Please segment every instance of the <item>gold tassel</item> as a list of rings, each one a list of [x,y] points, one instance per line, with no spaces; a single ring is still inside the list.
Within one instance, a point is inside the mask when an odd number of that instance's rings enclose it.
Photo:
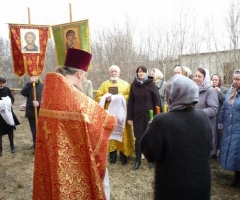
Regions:
[[[19,79],[18,84],[19,86],[21,83],[21,79]]]
[[[48,27],[48,38],[50,39],[51,38],[51,34],[50,27]]]
[[[39,82],[42,83],[42,79],[40,78],[39,77]]]

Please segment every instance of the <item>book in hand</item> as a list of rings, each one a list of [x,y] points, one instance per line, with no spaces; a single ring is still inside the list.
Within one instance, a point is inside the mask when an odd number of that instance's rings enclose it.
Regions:
[[[113,95],[119,94],[118,93],[118,87],[109,87],[108,90],[109,93]]]

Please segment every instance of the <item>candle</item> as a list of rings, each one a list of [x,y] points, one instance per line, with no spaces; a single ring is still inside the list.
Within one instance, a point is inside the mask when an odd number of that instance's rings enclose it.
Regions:
[[[156,106],[156,113],[159,114],[160,114],[160,107],[158,106]]]
[[[164,108],[164,113],[167,113],[167,105],[165,103]]]
[[[149,110],[150,121],[152,118],[153,120],[153,110]]]

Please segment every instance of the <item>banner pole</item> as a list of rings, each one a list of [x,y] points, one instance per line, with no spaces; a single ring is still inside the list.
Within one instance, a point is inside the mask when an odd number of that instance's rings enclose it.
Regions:
[[[32,89],[33,95],[33,100],[36,101],[37,100],[36,95],[36,84],[34,81],[32,84],[33,91]],[[35,118],[36,128],[37,129],[38,122],[37,107],[34,107],[34,114]],[[28,6],[28,23],[31,24],[30,12],[30,8]]]
[[[31,24],[30,13],[30,8],[28,6],[28,24]]]
[[[69,3],[69,8],[70,18],[70,22],[72,22],[72,10],[71,3]]]
[[[33,93],[33,100],[36,101],[37,100],[36,95],[36,83],[34,82],[32,83]],[[35,119],[36,127],[37,129],[38,122],[37,107],[34,107],[34,113]]]

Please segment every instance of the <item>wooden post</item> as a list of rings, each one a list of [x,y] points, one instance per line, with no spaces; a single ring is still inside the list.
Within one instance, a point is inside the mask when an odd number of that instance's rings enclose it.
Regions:
[[[31,24],[30,15],[30,8],[28,6],[28,24]]]
[[[70,17],[70,22],[72,22],[72,10],[71,3],[69,3],[69,7]]]
[[[36,95],[36,83],[34,82],[32,83],[33,93],[33,100],[36,101],[37,100]],[[38,118],[37,107],[34,107],[34,113],[35,119],[36,127],[37,129],[38,122]]]

